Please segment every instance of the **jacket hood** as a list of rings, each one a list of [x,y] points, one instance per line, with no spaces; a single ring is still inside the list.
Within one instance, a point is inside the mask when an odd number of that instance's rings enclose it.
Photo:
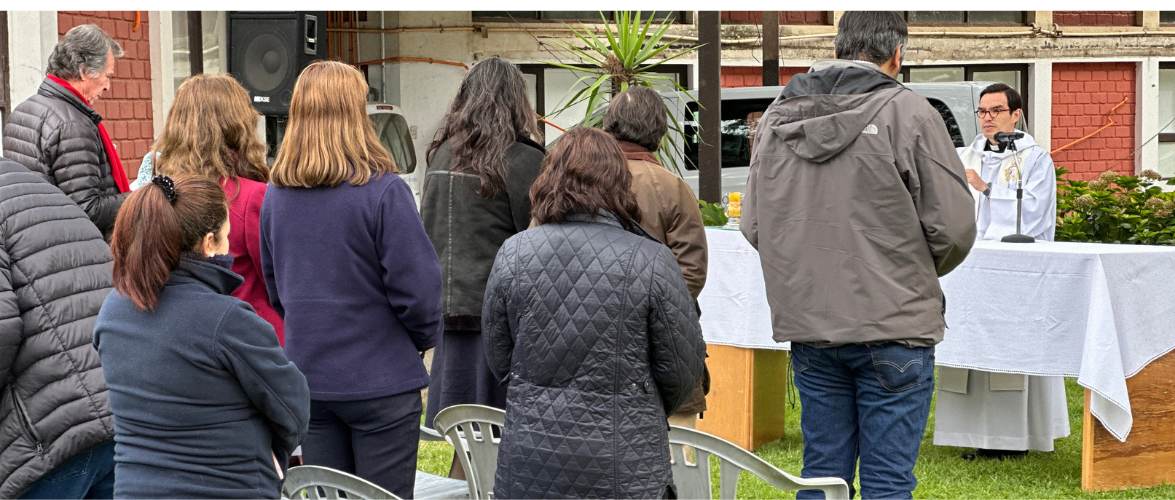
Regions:
[[[768,129],[778,136],[798,155],[811,162],[822,163],[837,155],[863,133],[879,133],[877,126],[871,123],[883,106],[906,88],[898,82],[884,73],[874,64],[860,61],[826,60],[815,63],[809,73],[794,76],[764,116]]]
[[[1024,151],[1038,145],[1032,136],[1026,132],[1015,130],[1017,132],[1023,133],[1024,137],[1015,141],[1016,151]],[[970,146],[973,150],[981,156],[985,154],[985,146],[987,139],[983,134],[979,134]],[[1012,151],[1006,151],[1001,153],[996,151],[994,147],[991,153],[995,158],[1004,158],[1010,155]]]
[[[168,283],[171,284],[194,281],[201,283],[211,288],[218,294],[229,295],[239,287],[244,281],[243,277],[229,270],[201,258],[196,254],[185,251],[177,268],[173,271]]]

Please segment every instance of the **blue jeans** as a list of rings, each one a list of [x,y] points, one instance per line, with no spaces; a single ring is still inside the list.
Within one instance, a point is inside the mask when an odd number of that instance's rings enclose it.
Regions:
[[[114,442],[110,441],[78,454],[39,480],[20,497],[25,499],[113,499],[114,475]]]
[[[911,498],[917,483],[913,470],[925,430],[934,388],[934,347],[909,348],[893,342],[870,345],[856,344],[827,348],[792,343],[791,361],[801,402],[801,425],[804,441],[804,465],[801,477],[840,477],[849,484],[852,499],[854,471],[859,458],[861,494],[866,499]],[[820,490],[801,490],[796,499],[824,498]]]

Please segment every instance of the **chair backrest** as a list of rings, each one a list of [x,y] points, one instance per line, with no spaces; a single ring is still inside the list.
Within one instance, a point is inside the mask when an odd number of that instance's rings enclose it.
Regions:
[[[300,466],[288,469],[282,488],[283,496],[290,499],[340,499],[339,492],[344,493],[346,499],[360,499],[364,500],[387,499],[399,500],[399,497],[373,483],[353,475],[337,470],[319,466]]]
[[[454,405],[439,411],[434,418],[434,426],[454,448],[464,469],[466,475],[470,499],[492,499],[499,445],[505,420],[505,412],[499,409],[480,405]]]
[[[679,498],[713,498],[710,468],[710,455],[719,457],[719,491],[721,499],[734,499],[740,472],[746,470],[758,476],[773,486],[782,490],[818,489],[823,491],[826,499],[848,499],[848,486],[842,478],[820,478],[802,479],[786,473],[762,459],[730,442],[709,434],[683,427],[671,426],[669,433],[672,472]],[[695,448],[692,462],[686,460],[684,446]]]

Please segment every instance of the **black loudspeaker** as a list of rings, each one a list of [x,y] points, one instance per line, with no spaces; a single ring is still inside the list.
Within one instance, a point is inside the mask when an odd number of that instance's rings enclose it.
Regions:
[[[287,115],[294,85],[302,69],[313,61],[327,58],[327,11],[248,12],[228,12],[229,70],[249,93],[254,106],[262,115]]]

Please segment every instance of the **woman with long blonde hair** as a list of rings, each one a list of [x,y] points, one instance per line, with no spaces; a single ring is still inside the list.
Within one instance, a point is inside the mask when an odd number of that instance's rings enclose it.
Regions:
[[[410,498],[413,493],[422,405],[420,391],[429,384],[421,353],[435,345],[442,329],[440,262],[424,230],[408,185],[398,175],[390,155],[379,143],[365,111],[367,84],[359,70],[340,62],[322,61],[309,65],[299,77],[292,96],[288,126],[271,174],[271,183],[261,213],[261,246],[262,264],[272,303],[286,321],[286,353],[306,374],[311,393],[311,421],[303,449],[304,463],[339,469],[365,478],[401,497]]]
[[[229,216],[232,230],[228,236],[233,259],[232,270],[245,279],[232,295],[249,303],[259,315],[273,326],[280,343],[284,343],[284,323],[270,303],[260,265],[259,217],[268,179],[268,170],[264,161],[266,146],[257,135],[256,125],[258,114],[251,105],[247,91],[230,75],[201,75],[192,76],[180,86],[167,116],[163,132],[146,158],[154,158],[154,171],[147,175],[189,176],[213,180],[221,185],[230,203]]]

